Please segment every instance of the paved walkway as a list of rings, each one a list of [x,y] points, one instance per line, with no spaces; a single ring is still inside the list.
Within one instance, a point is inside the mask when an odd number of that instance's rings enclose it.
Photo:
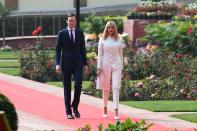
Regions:
[[[174,118],[169,117],[170,113],[164,113],[152,112],[140,109],[138,109],[123,105],[120,105],[120,113],[124,116],[130,116],[135,120],[139,119],[143,119],[147,121],[148,122],[154,123],[158,125],[161,125],[161,127],[165,127],[167,128],[162,128],[160,129],[167,130],[165,129],[171,130],[175,128],[176,128],[180,131],[185,131],[194,130],[191,128],[197,128],[197,124],[181,120]],[[17,109],[17,112],[19,116],[19,131],[34,130],[47,129],[45,130],[57,129],[62,131],[66,130],[67,131],[71,131],[76,130],[75,126],[70,125],[68,121],[65,122],[69,124],[64,124],[60,122],[51,120],[41,116],[34,114],[30,112],[26,112],[23,110]],[[63,90],[62,88],[58,88],[54,86],[49,85],[37,82],[14,76],[11,76],[0,73],[0,91],[3,90],[1,83],[7,82],[12,84],[22,86],[28,89],[30,89],[36,91],[45,93],[50,95],[57,96],[63,99]],[[82,94],[81,97],[81,103],[80,105],[89,105],[90,107],[90,112],[93,106],[94,107],[99,109],[99,112],[96,114],[100,116],[102,111],[102,100],[98,98],[93,97]],[[112,106],[113,108],[112,102],[109,102],[109,109],[113,109]],[[113,115],[113,110],[111,110],[111,115]],[[154,128],[150,129],[154,131]],[[14,92],[17,93],[21,93],[19,92]],[[63,105],[62,108],[64,109]]]

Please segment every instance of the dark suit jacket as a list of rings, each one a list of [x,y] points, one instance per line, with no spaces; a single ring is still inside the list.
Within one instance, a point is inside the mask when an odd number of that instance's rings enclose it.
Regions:
[[[77,65],[79,64],[83,65],[87,65],[86,52],[85,48],[85,44],[84,35],[82,31],[78,29],[75,29],[75,42],[74,44],[70,38],[68,29],[67,28],[58,32],[57,42],[55,50],[55,61],[56,65],[61,65],[63,71],[68,69],[68,71],[70,67],[71,68],[73,62],[77,64]]]

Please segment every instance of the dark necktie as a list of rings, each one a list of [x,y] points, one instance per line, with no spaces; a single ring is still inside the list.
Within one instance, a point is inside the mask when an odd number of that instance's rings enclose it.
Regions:
[[[74,39],[73,34],[71,29],[70,32],[70,37],[72,42],[74,43]]]

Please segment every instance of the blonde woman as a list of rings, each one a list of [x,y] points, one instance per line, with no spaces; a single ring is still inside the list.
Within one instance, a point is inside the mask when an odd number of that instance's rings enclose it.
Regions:
[[[103,117],[107,117],[107,107],[110,90],[112,90],[113,95],[113,99],[115,114],[114,118],[117,120],[119,119],[118,115],[119,103],[119,92],[121,85],[121,77],[123,66],[123,59],[122,46],[122,42],[119,37],[118,34],[117,27],[114,21],[108,21],[103,32],[103,34],[101,38],[100,39],[98,47],[98,53],[97,72],[97,79],[98,77],[97,84],[97,89],[102,89],[103,91],[104,113],[103,111]]]

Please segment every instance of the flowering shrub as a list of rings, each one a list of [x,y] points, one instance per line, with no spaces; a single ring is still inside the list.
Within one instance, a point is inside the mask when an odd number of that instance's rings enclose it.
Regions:
[[[194,97],[193,96],[195,92],[193,92],[197,89],[196,82],[197,74],[196,68],[197,62],[191,62],[191,60],[190,56],[182,55],[180,55],[180,54],[176,56],[176,60],[175,58],[174,60],[175,63],[171,71],[170,77],[169,78],[169,82],[170,80],[171,84],[174,88],[174,97],[181,99],[192,99],[196,98]]]
[[[144,86],[139,86],[138,83],[134,82],[125,88],[124,89],[124,95],[122,91],[120,94],[120,100],[169,100],[180,99],[184,100],[189,99],[187,100],[195,99],[196,97],[196,88],[194,87],[183,88],[183,86],[177,87],[179,86],[175,86],[172,84],[176,81],[172,81],[169,79],[165,79],[158,77],[153,80],[149,79],[144,80],[141,82],[140,83],[143,83]],[[185,86],[186,84],[183,83]],[[180,82],[181,85],[182,82]]]
[[[10,46],[6,45],[7,46],[2,46],[0,49],[0,51],[12,51],[14,49]]]
[[[98,131],[105,131],[103,130],[108,131],[128,131],[132,130],[136,131],[140,130],[138,131],[146,131],[154,124],[148,124],[143,120],[142,120],[139,122],[135,121],[137,122],[132,122],[129,118],[127,119],[123,122],[119,121],[115,123],[117,124],[109,124],[107,128],[103,129],[103,125],[101,123],[98,127]],[[91,131],[91,126],[89,125],[85,125],[87,126],[77,129],[77,131]]]
[[[170,86],[167,82],[167,81],[162,78],[158,78],[160,77],[156,78],[153,80],[146,80],[145,82],[145,86],[146,88],[143,95],[144,96],[144,100],[148,99],[149,100],[165,100],[177,98],[173,96],[174,90],[173,92],[172,86]]]
[[[152,2],[154,1],[143,1],[141,2],[140,2],[138,6],[135,9],[136,12],[149,12],[164,13],[175,13],[178,11],[178,7],[179,6],[175,5],[175,3],[170,3],[166,1]]]
[[[192,57],[188,55],[180,54],[173,54],[160,48],[146,54],[139,53],[132,57],[127,66],[125,67],[131,69],[127,72],[130,73],[132,79],[142,79],[147,78],[141,82],[132,84],[124,88],[120,96],[123,96],[123,100],[137,100],[160,99],[195,99],[196,97],[195,92],[197,91],[196,84],[197,72],[196,70],[197,60]]]
[[[46,47],[45,47],[43,42],[42,41],[41,37],[38,37],[37,42],[34,44],[36,45],[28,46],[20,50],[18,57],[18,60],[20,64],[20,70],[22,77],[37,81],[42,82],[44,82],[54,80],[60,80],[60,76],[59,76],[55,73],[55,69],[53,60],[51,60],[50,54],[50,50]],[[33,34],[34,35],[38,34],[41,30],[41,28],[36,28],[37,31],[33,31],[32,35]]]
[[[135,19],[169,19],[178,12],[179,9],[178,6],[172,3],[167,2],[163,1],[158,2],[144,1],[142,2],[132,10],[133,11],[128,13],[128,18]]]
[[[138,79],[136,80],[142,79],[151,74],[151,70],[150,66],[149,62],[150,64],[150,59],[149,54],[146,54],[146,52],[138,52],[140,53],[136,53],[135,55],[129,57],[129,64],[125,66],[125,70],[128,70],[129,75],[130,73],[130,77],[133,81],[134,80]]]
[[[9,99],[9,98],[0,92],[0,110],[5,112],[7,119],[11,129],[9,130],[17,130],[18,128],[18,121],[19,123],[18,117],[15,106],[14,105]],[[2,120],[1,121],[2,123]],[[2,128],[2,125],[1,126]]]
[[[197,2],[192,2],[194,3],[189,3],[185,4],[183,9],[182,10],[179,14],[179,15],[192,16],[197,15]]]
[[[177,15],[185,17],[189,17],[197,15],[197,1],[193,2],[194,3],[187,2],[187,3],[183,5],[179,5],[179,6],[174,3],[170,3],[166,1],[152,2],[154,1],[142,1],[139,5],[135,7],[132,11],[128,13],[128,18],[136,19],[169,19],[173,16]]]
[[[25,48],[21,50],[20,50],[19,54],[19,58],[18,58],[20,65],[20,69],[21,75],[25,78],[26,78],[37,81],[44,82],[50,79],[49,76],[50,69],[52,68],[52,64],[50,60],[49,52],[43,45],[39,44],[38,44],[34,46],[30,46]]]
[[[145,28],[146,34],[143,38],[146,42],[152,44],[152,45],[156,45],[158,42],[160,46],[161,47],[169,51],[177,53],[183,53],[185,54],[190,53],[194,56],[196,56],[197,54],[197,45],[196,47],[197,39],[197,35],[196,31],[197,27],[197,24],[193,23],[190,21],[174,21],[170,23],[162,23],[162,22],[154,24],[149,25]]]

